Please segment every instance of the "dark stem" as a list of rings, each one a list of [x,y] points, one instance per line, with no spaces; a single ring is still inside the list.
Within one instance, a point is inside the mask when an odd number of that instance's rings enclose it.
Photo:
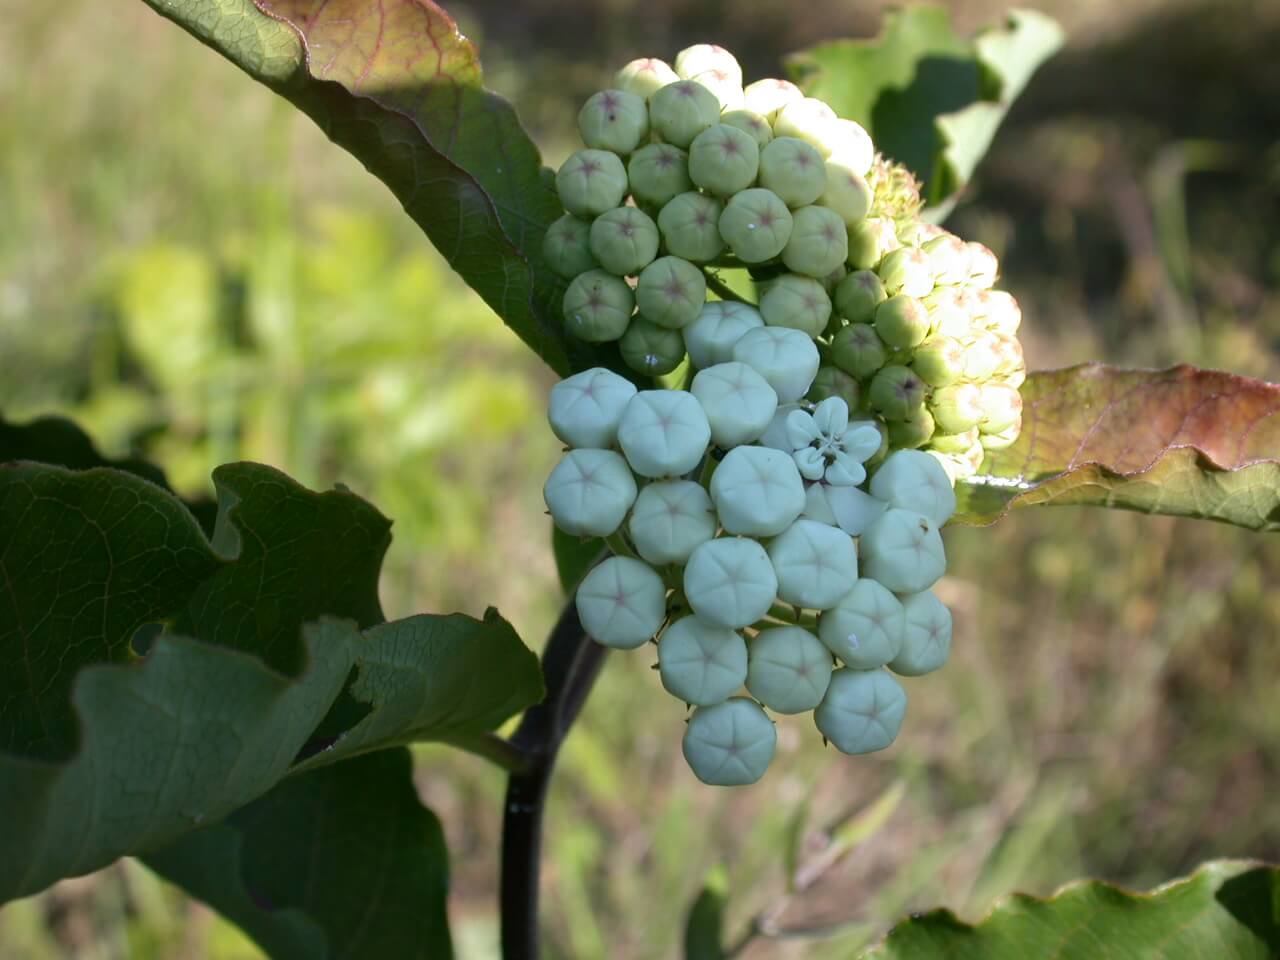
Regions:
[[[581,626],[574,601],[569,600],[552,632],[542,657],[547,693],[543,702],[527,710],[510,742],[528,757],[528,767],[510,774],[504,811],[500,892],[502,958],[506,960],[537,960],[539,953],[539,889],[542,824],[547,792],[559,747],[577,716],[603,664],[606,649],[588,638]]]

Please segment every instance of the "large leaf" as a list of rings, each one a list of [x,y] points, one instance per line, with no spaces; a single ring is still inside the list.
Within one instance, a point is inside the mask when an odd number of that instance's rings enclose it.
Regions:
[[[563,286],[542,264],[541,245],[546,226],[562,212],[553,188],[543,176],[539,154],[508,103],[484,88],[476,50],[432,0],[148,0],[145,2],[309,114],[332,140],[352,153],[387,186],[451,264],[521,338],[560,374],[617,358],[614,353],[589,347],[565,335],[558,306]]]
[[[909,167],[923,183],[927,203],[940,206],[966,184],[989,144],[1001,120],[1036,68],[1062,45],[1061,29],[1049,18],[1033,11],[1013,11],[1003,26],[985,31],[972,41],[955,33],[944,7],[919,5],[886,14],[882,35],[872,40],[838,40],[819,44],[788,59],[790,73],[807,94],[827,101],[839,114],[866,126],[880,152]]]
[[[1236,375],[1181,366],[1161,371],[1116,369],[1097,363],[1032,374],[1023,386],[1023,429],[1017,442],[1003,452],[989,453],[980,474],[958,485],[959,523],[990,523],[1012,507],[1032,505],[1094,505],[1217,520],[1261,531],[1280,530],[1280,386]]]
[[[728,876],[723,866],[718,866],[709,871],[703,887],[692,905],[685,925],[684,944],[684,960],[724,960],[727,954],[724,945],[724,917],[728,892]]]
[[[991,914],[976,926],[964,923],[947,910],[937,910],[902,921],[878,947],[865,954],[866,960],[1063,960],[1269,960],[1280,955],[1280,870],[1242,860],[1208,863],[1190,877],[1170,883],[1147,894],[1136,894],[1101,882],[1081,882],[1065,888],[1047,900],[1017,894],[997,906]]]

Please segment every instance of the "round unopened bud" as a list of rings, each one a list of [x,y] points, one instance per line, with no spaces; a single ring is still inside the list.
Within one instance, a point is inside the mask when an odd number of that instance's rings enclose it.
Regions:
[[[903,644],[898,654],[888,665],[891,670],[902,676],[920,676],[938,669],[946,663],[950,650],[952,634],[952,616],[947,607],[930,591],[904,596],[901,601],[905,612],[905,627]]]
[[[1021,421],[1022,399],[1018,390],[1006,384],[995,382],[982,384],[980,391],[980,404],[983,414],[978,426],[983,433],[993,434],[998,433]]]
[[[833,397],[840,397],[850,409],[856,409],[860,398],[860,387],[858,381],[837,367],[830,365],[825,365],[820,367],[807,395],[808,399],[817,402]]]
[[[937,527],[930,518],[910,510],[890,508],[861,536],[860,549],[864,576],[876,580],[895,593],[914,593],[927,590],[945,573],[945,554],[942,540]]]
[[[979,429],[975,427],[967,431],[951,434],[935,433],[929,443],[930,453],[951,454],[963,454],[979,441]]]
[[[931,337],[918,346],[912,359],[911,367],[923,381],[933,387],[943,387],[955,382],[963,373],[964,352],[960,342],[950,337],[939,335]]]
[[[967,293],[963,288],[945,287],[935,287],[934,291],[922,299],[930,313],[931,334],[963,341],[971,335],[973,326],[967,301]]]
[[[646,376],[662,376],[676,369],[685,357],[685,349],[683,339],[679,331],[655,324],[641,315],[637,315],[631,322],[619,342],[620,353],[628,368]]]
[[[685,568],[683,580],[685,595],[696,614],[704,620],[717,626],[738,629],[751,625],[767,614],[776,596],[777,580],[765,550],[757,541],[743,537],[723,537],[704,542],[694,549]]]
[[[608,448],[615,444],[618,425],[627,404],[637,391],[633,383],[605,368],[597,367],[567,377],[551,388],[548,405],[548,418],[554,434],[569,447]]]
[[[824,206],[812,205],[793,210],[793,228],[789,239],[782,252],[782,260],[790,270],[813,277],[825,277],[844,263],[848,252],[848,238],[844,223],[838,214]]]
[[[836,333],[832,343],[832,359],[839,368],[862,381],[870,377],[883,367],[887,359],[887,351],[883,342],[872,326],[865,323],[852,323]]]
[[[695,398],[684,390],[650,390],[640,392],[630,400],[619,423],[618,440],[627,461],[637,474],[651,478],[675,477],[690,472],[698,465],[706,451],[710,438],[710,428],[705,414]]]
[[[712,474],[710,493],[722,526],[729,533],[769,538],[781,533],[799,517],[805,506],[804,483],[792,458],[783,451],[761,446],[741,446],[731,449]]]
[[[585,102],[578,114],[578,128],[583,141],[588,148],[606,150],[619,154],[627,154],[634,150],[647,138],[649,131],[648,112],[644,97],[621,89],[609,89],[594,94]]]
[[[980,445],[984,451],[996,451],[1005,449],[1012,445],[1017,440],[1021,430],[1021,417],[1015,423],[1003,430],[993,433],[984,433],[980,435]],[[980,460],[978,466],[982,465]]]
[[[654,143],[642,147],[630,156],[627,167],[627,171],[631,193],[639,201],[661,207],[678,195],[690,190],[693,185],[688,173],[688,154],[677,147],[664,143]]]
[[[807,393],[819,367],[819,354],[812,338],[804,332],[787,327],[763,326],[746,331],[733,346],[732,359],[745,363],[760,373],[776,392],[780,405],[798,400]]]
[[[576,152],[567,159],[556,174],[556,190],[566,210],[580,217],[595,217],[621,205],[628,189],[627,175],[621,160],[616,154],[605,150],[584,149]]]
[[[700,84],[710,91],[716,98],[722,112],[743,109],[745,97],[739,79],[735,79],[733,75],[723,70],[712,69],[697,74],[689,78],[693,82]]]
[[[826,185],[825,165],[821,156],[813,146],[796,138],[779,135],[760,151],[759,180],[761,186],[774,192],[790,207],[795,208],[812,204],[822,195]]]
[[[721,123],[738,129],[750,136],[761,149],[773,139],[772,130],[767,119],[759,114],[748,109],[734,109],[723,113],[720,120]]]
[[[622,649],[633,649],[647,642],[657,633],[666,616],[666,587],[656,572],[645,563],[626,557],[610,557],[590,571],[579,586],[576,596],[576,605],[583,628],[588,635],[604,646]]]
[[[760,263],[779,255],[790,238],[793,226],[793,216],[785,203],[772,191],[761,188],[754,188],[741,191],[728,200],[719,222],[720,235],[739,259],[746,263]]]
[[[912,511],[927,516],[937,528],[943,526],[955,512],[957,502],[954,490],[945,472],[934,458],[925,453],[914,450],[900,450],[890,454],[873,475],[870,486],[871,494],[895,507]]]
[[[936,283],[952,285],[965,283],[969,279],[970,267],[970,252],[964,241],[949,232],[928,240],[922,245],[922,249],[929,258]]]
[[[787,422],[792,411],[801,409],[801,404],[796,402],[790,402],[785,404],[779,404],[776,412],[769,425],[757,441],[756,445],[783,451],[789,455],[794,451],[788,435]]]
[[[999,357],[999,361],[996,371],[996,376],[1005,376],[1025,369],[1025,362],[1022,345],[1016,337],[1009,335],[996,335],[997,345],[996,349]]]
[[[743,79],[742,69],[735,57],[726,49],[716,44],[700,43],[683,49],[675,56],[674,65],[675,71],[681,78],[690,78],[708,71],[719,71],[729,74],[740,86]]]
[[[932,291],[934,284],[932,264],[927,254],[917,247],[900,247],[886,254],[877,271],[890,295],[900,293],[917,298],[925,296]]]
[[[749,665],[746,683],[748,691],[768,708],[782,714],[795,714],[814,709],[821,702],[833,673],[830,653],[813,634],[797,625],[765,629],[752,639],[749,650]]]
[[[846,226],[853,226],[867,217],[872,201],[872,192],[863,176],[844,164],[829,159],[824,166],[826,185],[817,203],[835,212]]]
[[[777,408],[777,395],[760,374],[745,364],[731,361],[704,368],[695,375],[690,390],[703,408],[710,424],[712,441],[719,447],[728,449],[755,441],[770,424]]]
[[[773,121],[775,136],[799,139],[813,146],[824,158],[832,153],[831,143],[836,137],[834,125],[837,119],[836,114],[825,102],[816,98],[806,97],[800,100],[787,103],[779,109]]]
[[[924,404],[926,395],[924,382],[909,368],[897,365],[887,365],[877,372],[872,380],[868,393],[872,407],[887,420],[910,420]]]
[[[978,298],[984,302],[984,315],[987,329],[993,333],[1011,337],[1017,333],[1022,319],[1022,313],[1017,301],[1013,296],[1005,291],[989,290],[982,293]]]
[[[689,191],[676,196],[662,207],[657,220],[668,253],[695,262],[704,262],[714,259],[725,248],[717,226],[724,208],[720,201],[695,191]]]
[[[568,452],[551,472],[544,486],[544,500],[557,526],[567,534],[604,537],[613,534],[622,523],[636,496],[635,480],[622,457],[613,451],[592,449],[576,449]]]
[[[631,61],[621,68],[615,76],[613,86],[645,98],[649,97],[659,89],[680,79],[674,70],[665,62],[656,58],[639,58]]]
[[[543,255],[549,267],[560,276],[570,279],[597,266],[589,245],[590,223],[566,213],[550,225],[544,237]]]
[[[804,99],[804,94],[796,85],[787,80],[770,78],[758,80],[748,85],[744,91],[746,109],[750,110],[772,120],[780,109],[789,103],[796,102]]]
[[[881,217],[868,217],[848,228],[848,264],[855,269],[874,269],[888,253],[900,247],[900,243],[891,220]]]
[[[964,355],[964,378],[977,382],[982,382],[992,377],[999,366],[1002,358],[1002,349],[998,337],[986,331],[979,331],[971,336],[965,346]]]
[[[981,289],[987,289],[993,286],[998,276],[998,261],[995,255],[987,246],[974,241],[967,243],[970,259],[970,274],[967,285]]]
[[[576,277],[567,288],[564,296],[563,307],[567,330],[578,339],[590,342],[606,342],[619,339],[626,329],[634,308],[634,293],[625,281],[602,270],[590,270]]]
[[[690,704],[702,706],[724,702],[746,682],[748,670],[748,654],[746,645],[741,636],[733,630],[710,623],[696,616],[687,616],[670,624],[658,643],[659,671],[664,688],[674,696]]]
[[[859,270],[849,273],[836,287],[834,300],[837,314],[853,324],[868,324],[872,321],[876,308],[887,299],[887,293],[878,275],[870,270]]]
[[[930,408],[940,432],[956,434],[962,433],[978,425],[983,417],[980,388],[973,384],[961,382],[935,390],[930,403]]]
[[[748,330],[764,326],[764,322],[757,309],[751,305],[734,301],[710,301],[705,304],[696,319],[682,331],[691,362],[695,367],[703,369],[732,359],[734,346]]]
[[[901,685],[884,670],[861,671],[846,668],[833,672],[824,700],[814,712],[815,722],[822,735],[842,752],[851,755],[865,754],[887,748],[896,738],[906,711],[907,696]]]
[[[892,348],[903,350],[912,348],[922,343],[929,332],[931,318],[922,302],[914,297],[899,293],[888,298],[877,307],[874,316],[874,327],[883,342]]]
[[[644,560],[655,565],[684,564],[695,548],[714,537],[717,525],[714,507],[705,489],[693,480],[653,481],[641,489],[635,502],[629,523],[630,534],[637,551]]]
[[[904,246],[920,247],[929,241],[943,235],[946,231],[939,226],[920,220],[912,220],[901,226],[899,230],[899,238]]]
[[[867,670],[882,666],[898,655],[901,647],[905,625],[905,613],[899,600],[886,588],[875,580],[864,578],[857,581],[835,606],[819,616],[819,636],[823,644],[846,665],[855,669]]]
[[[756,179],[759,163],[759,148],[755,140],[747,133],[729,124],[718,123],[699,134],[689,147],[689,174],[694,183],[701,188],[717,195],[730,196],[750,186]]]
[[[802,331],[810,337],[815,338],[825,330],[831,315],[831,301],[820,281],[794,273],[782,275],[769,283],[760,299],[759,310],[766,323],[771,326],[791,328]]]
[[[887,423],[888,435],[891,446],[904,450],[912,450],[924,446],[932,437],[936,429],[935,421],[927,408],[923,407],[914,413],[912,417],[906,420],[892,420]]]
[[[768,552],[778,579],[778,599],[805,609],[824,610],[835,606],[858,578],[857,554],[851,537],[835,527],[809,519],[800,518],[769,543]]]
[[[830,127],[828,144],[830,148],[830,160],[851,170],[858,175],[865,177],[871,169],[874,161],[875,149],[870,136],[864,128],[854,121],[838,117]]]
[[[755,783],[762,777],[774,755],[777,737],[775,725],[754,701],[740,697],[712,706],[697,708],[690,719],[682,741],[683,754],[693,773],[705,784],[719,786],[740,786]]]
[[[717,122],[721,111],[721,106],[716,96],[703,85],[687,79],[675,82],[663,87],[651,95],[649,105],[650,121],[653,129],[667,142],[682,148],[688,148],[696,136]]]
[[[652,262],[657,253],[659,241],[658,228],[651,218],[636,207],[622,206],[606,212],[593,221],[589,236],[591,253],[605,270],[618,275],[635,274]]]
[[[635,293],[636,300],[640,313],[655,324],[673,329],[681,329],[694,321],[704,307],[706,293],[705,275],[689,261],[673,256],[665,256],[653,261],[640,273]]]

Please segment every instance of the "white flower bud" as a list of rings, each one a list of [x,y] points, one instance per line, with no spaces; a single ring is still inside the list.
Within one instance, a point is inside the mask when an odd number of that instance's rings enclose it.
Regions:
[[[669,693],[689,704],[705,706],[723,702],[742,687],[747,678],[748,666],[747,647],[741,636],[734,630],[712,624],[696,616],[686,616],[670,625],[663,634],[658,645],[659,669],[663,685]]]
[[[764,326],[764,322],[758,310],[753,306],[735,301],[710,301],[705,304],[697,318],[682,331],[691,362],[695,367],[702,369],[732,360],[734,347],[747,331]]]
[[[836,113],[824,102],[816,98],[807,97],[788,103],[778,111],[773,121],[775,136],[796,138],[810,144],[825,158],[832,153],[831,143],[836,137]]]
[[[777,397],[772,388],[754,369],[742,363],[732,361],[702,369],[692,380],[691,391],[702,406],[710,424],[712,441],[721,448],[728,449],[755,441],[770,423],[777,408]]]
[[[907,703],[906,693],[898,682],[884,670],[860,671],[846,668],[834,672],[823,700],[814,713],[816,725],[823,736],[844,753],[853,755],[878,751],[891,745],[900,730]]]
[[[799,607],[812,610],[825,610],[834,606],[848,593],[858,576],[857,553],[851,537],[834,527],[809,519],[797,520],[769,544],[768,553],[778,579],[778,598]]]
[[[544,499],[556,525],[567,534],[604,537],[613,534],[622,523],[636,496],[635,480],[622,457],[613,451],[594,449],[576,449],[568,452],[552,471],[544,487]]]
[[[805,505],[804,484],[793,460],[786,452],[758,446],[739,446],[729,451],[711,477],[710,492],[723,528],[730,533],[766,537],[778,535],[798,518]]]
[[[922,514],[930,519],[937,528],[943,526],[956,510],[955,492],[945,472],[935,458],[917,450],[899,450],[889,455],[872,478],[869,490],[873,496],[893,506]]]
[[[770,78],[754,81],[745,88],[744,95],[746,108],[772,121],[780,109],[789,103],[796,102],[804,99],[804,94],[796,85],[787,80]]]
[[[825,511],[832,516],[834,524],[851,536],[861,536],[888,508],[888,503],[872,496],[855,486],[843,486],[820,484],[814,486],[820,490]],[[824,508],[814,503],[815,519],[819,518],[816,514]]]
[[[640,556],[654,565],[684,564],[696,547],[714,537],[717,527],[714,507],[706,490],[696,482],[684,480],[651,482],[641,489],[635,503],[629,523],[631,538]]]
[[[577,591],[576,604],[580,620],[586,633],[602,645],[621,649],[633,649],[647,642],[658,632],[665,618],[666,588],[658,574],[643,562],[626,557],[610,557],[586,574]]]
[[[945,552],[937,527],[927,516],[907,510],[894,508],[885,512],[862,536],[860,546],[863,575],[876,580],[895,593],[916,593],[929,589],[945,572]]]
[[[666,62],[656,58],[639,58],[631,61],[618,71],[614,79],[614,87],[647,98],[663,87],[680,79],[678,75]]]
[[[637,474],[651,478],[678,477],[694,469],[705,454],[710,438],[710,428],[705,414],[695,398],[685,391],[667,390],[641,391],[630,400],[619,423],[618,440],[627,461]]]
[[[548,418],[554,434],[569,447],[608,448],[615,444],[618,425],[627,404],[637,394],[637,388],[628,380],[605,368],[597,367],[567,377],[551,388],[548,406]]]
[[[819,619],[819,637],[826,647],[849,667],[862,670],[875,668],[890,662],[899,654],[904,639],[905,613],[900,601],[879,582],[864,577],[832,608],[822,613]]]
[[[798,400],[808,392],[819,367],[819,354],[812,338],[802,331],[785,327],[763,326],[745,332],[733,347],[732,359],[746,364],[756,370],[774,389],[780,403],[790,403]]]
[[[724,703],[697,709],[689,721],[682,743],[683,753],[694,774],[705,784],[720,786],[737,786],[755,783],[763,775],[774,754],[777,736],[774,724],[755,702],[746,698],[733,698]]]
[[[686,597],[697,616],[713,624],[738,630],[755,623],[767,613],[776,596],[777,582],[773,568],[763,547],[757,541],[742,537],[727,537],[707,541],[693,550],[684,573],[683,584]]]
[[[685,48],[677,53],[673,65],[678,76],[687,79],[709,71],[720,71],[726,73],[740,86],[743,79],[742,69],[735,57],[727,50],[719,45],[702,43]]]
[[[761,631],[749,644],[749,666],[746,681],[748,691],[768,708],[782,714],[794,714],[813,709],[820,703],[827,689],[833,669],[829,651],[812,633],[797,626],[785,626]]]
[[[948,660],[952,634],[952,616],[946,606],[931,592],[922,592],[900,598],[905,614],[905,630],[903,644],[898,654],[889,664],[890,669],[903,676],[920,676],[940,668]]]

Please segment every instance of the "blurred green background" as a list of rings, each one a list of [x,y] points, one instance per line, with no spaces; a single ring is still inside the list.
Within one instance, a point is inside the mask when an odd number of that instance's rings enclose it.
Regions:
[[[313,487],[345,483],[396,520],[383,586],[387,615],[497,607],[537,646],[560,605],[539,486],[558,451],[540,413],[552,377],[447,269],[382,187],[303,118],[137,2],[0,0],[0,408],[11,420],[54,411],[74,416],[112,453],[138,452],[161,464],[182,493],[205,493],[213,465],[240,458],[268,461]],[[613,656],[566,748],[550,801],[544,888],[548,957],[633,959],[675,956],[686,911],[710,869],[727,875],[731,939],[761,915],[769,932],[744,944],[741,958],[845,958],[904,912],[942,903],[973,919],[1013,888],[1041,894],[1082,873],[1147,887],[1213,856],[1280,857],[1280,711],[1280,539],[1187,521],[1060,507],[1020,513],[993,528],[949,532],[950,575],[937,590],[956,612],[955,652],[949,668],[913,684],[911,717],[894,749],[868,759],[839,757],[800,719],[780,724],[780,759],[758,788],[727,793],[699,786],[678,756],[684,711],[659,689],[647,655]],[[1033,368],[1095,359],[1147,366],[1186,360],[1280,381],[1280,6],[1272,0],[1045,0],[1029,4],[1061,18],[1071,38],[1014,109],[950,227],[995,249],[1026,316],[1023,334]],[[685,0],[487,0],[448,6],[482,50],[490,85],[513,99],[551,164],[568,154],[577,104],[625,61],[712,38],[735,50],[752,76],[778,74],[782,55],[825,37],[876,33],[882,5],[841,0],[739,4]],[[128,861],[0,911],[0,958],[258,958],[237,931]],[[452,915],[461,958],[496,958],[496,858],[503,777],[479,760],[432,747],[418,754],[421,795],[444,819],[453,855]],[[847,852],[802,892],[788,893],[787,871],[812,862],[833,835]],[[950,3],[956,24],[969,31],[1001,15],[995,0]]]

